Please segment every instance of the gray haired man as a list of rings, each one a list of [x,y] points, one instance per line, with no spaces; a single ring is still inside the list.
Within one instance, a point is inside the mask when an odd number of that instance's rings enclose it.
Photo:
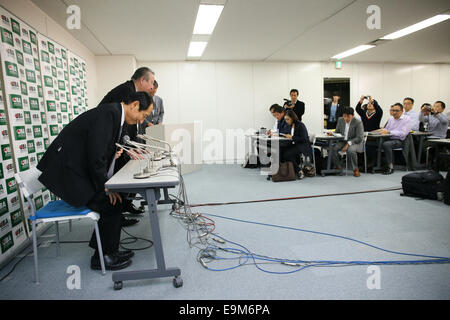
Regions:
[[[145,134],[145,129],[150,126],[161,124],[163,122],[164,112],[164,107],[162,98],[156,95],[156,93],[158,89],[158,84],[156,80],[154,80],[153,84],[153,88],[150,93],[153,99],[153,110],[150,116],[145,119],[143,123],[139,127],[139,133],[141,134]]]

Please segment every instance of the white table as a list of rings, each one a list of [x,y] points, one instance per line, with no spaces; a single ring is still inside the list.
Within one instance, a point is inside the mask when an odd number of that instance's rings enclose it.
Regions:
[[[139,160],[131,160],[118,172],[106,182],[105,187],[112,192],[138,193],[146,200],[148,207],[151,229],[155,251],[157,265],[157,269],[134,271],[128,271],[114,272],[111,277],[114,282],[114,289],[119,291],[122,287],[122,281],[130,280],[149,279],[165,277],[174,277],[173,282],[174,286],[178,287],[182,286],[181,272],[179,268],[166,268],[157,213],[157,202],[160,195],[159,189],[165,189],[174,187],[178,185],[180,181],[178,171],[176,167],[161,168],[156,175],[143,179],[138,179],[134,178],[134,174],[139,172],[140,167]],[[169,159],[165,159],[154,163],[159,167],[163,164],[169,164]],[[146,160],[141,162],[143,166],[147,164]]]

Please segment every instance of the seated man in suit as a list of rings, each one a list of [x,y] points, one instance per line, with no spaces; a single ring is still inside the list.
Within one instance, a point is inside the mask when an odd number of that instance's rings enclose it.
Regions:
[[[36,167],[42,172],[38,180],[57,196],[74,207],[86,206],[90,209],[101,214],[98,223],[106,269],[113,270],[125,268],[131,264],[132,251],[119,251],[121,225],[120,221],[123,208],[123,200],[118,193],[110,193],[105,187],[106,181],[113,175],[116,156],[116,144],[120,140],[123,124],[136,125],[152,112],[152,99],[146,92],[137,92],[123,99],[121,103],[111,103],[103,104],[82,114],[76,118],[65,127],[51,144]],[[96,250],[91,260],[91,269],[100,269],[100,263],[95,234],[93,232],[89,246]]]
[[[340,95],[337,91],[333,93],[332,102],[329,104],[325,105],[324,110],[325,117],[327,120],[327,125],[326,129],[335,129],[337,124],[337,120],[341,117],[342,117],[344,107],[339,104]]]
[[[270,111],[275,119],[276,119],[273,129],[268,131],[268,135],[272,135],[272,134],[277,132],[282,134],[286,134],[291,132],[291,126],[286,122],[284,117],[285,115],[285,109],[279,105],[278,104],[274,104],[270,107]]]
[[[399,148],[404,146],[404,143],[407,137],[410,132],[413,125],[409,117],[403,115],[403,105],[400,103],[395,103],[391,108],[391,113],[393,116],[389,118],[385,128],[373,131],[376,133],[385,134],[389,134],[392,136],[388,140],[383,142],[382,147],[385,153],[387,165],[386,171],[382,174],[391,174],[394,172],[393,165],[393,149]]]
[[[338,151],[346,152],[352,168],[354,177],[359,177],[360,173],[357,161],[357,152],[363,152],[364,132],[362,121],[354,117],[354,109],[350,107],[345,107],[343,113],[343,117],[339,118],[335,132],[340,134],[344,137],[344,141],[339,141],[333,146],[331,154],[332,160],[338,170],[342,170],[342,163],[338,155]]]

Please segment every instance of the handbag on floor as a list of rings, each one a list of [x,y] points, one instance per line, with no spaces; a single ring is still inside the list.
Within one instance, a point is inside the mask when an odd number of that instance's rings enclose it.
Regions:
[[[280,163],[278,171],[275,175],[272,176],[272,181],[275,182],[293,181],[296,180],[296,174],[294,170],[294,167],[292,162],[288,161],[289,162],[284,162]]]
[[[408,174],[402,177],[402,181],[403,195],[407,196],[418,197],[426,199],[438,200],[437,192],[444,192],[444,180],[443,176],[439,173],[435,171],[427,171],[425,172],[417,172]]]

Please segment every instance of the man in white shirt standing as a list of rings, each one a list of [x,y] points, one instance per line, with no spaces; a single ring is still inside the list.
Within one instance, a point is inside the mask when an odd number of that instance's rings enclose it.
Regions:
[[[404,99],[403,104],[403,108],[404,110],[403,115],[407,116],[409,118],[411,125],[411,130],[415,131],[419,131],[419,127],[420,123],[419,118],[419,113],[413,110],[414,103],[414,99],[409,97],[408,97]]]
[[[339,133],[343,135],[344,139],[343,141],[339,141],[333,146],[331,154],[332,160],[338,170],[342,170],[342,164],[338,154],[339,151],[346,152],[351,164],[354,176],[359,178],[360,174],[357,159],[357,152],[363,152],[364,130],[362,122],[358,119],[354,117],[354,109],[350,107],[345,107],[343,113],[343,117],[339,118],[336,128],[335,133]]]

